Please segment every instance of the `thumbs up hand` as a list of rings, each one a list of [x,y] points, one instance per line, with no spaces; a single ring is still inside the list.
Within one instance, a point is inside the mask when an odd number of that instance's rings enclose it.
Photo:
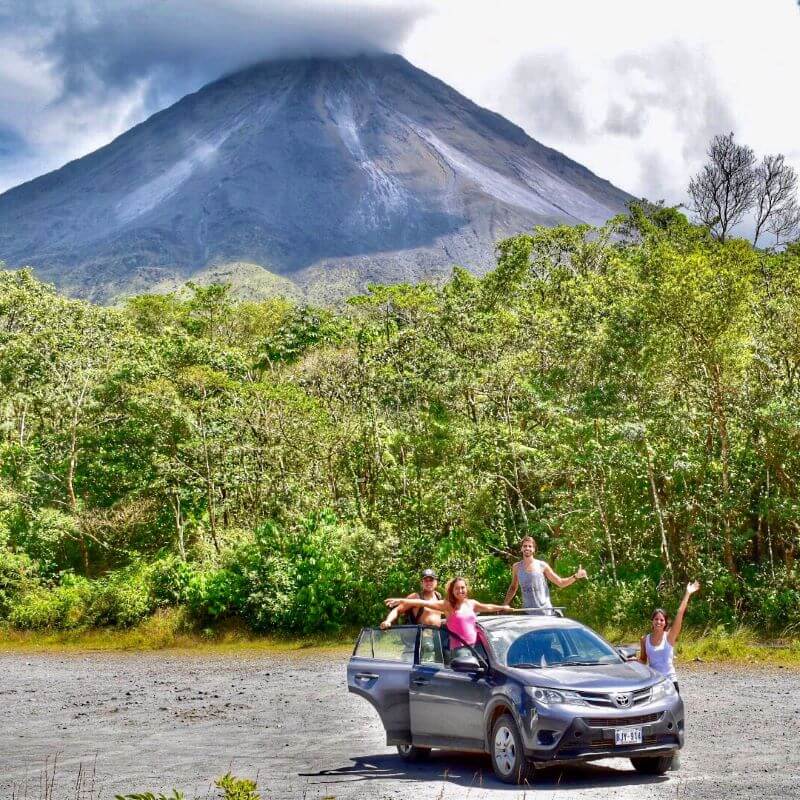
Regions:
[[[588,579],[588,574],[585,569],[582,568],[582,565],[579,565],[579,569],[575,574],[575,579]]]

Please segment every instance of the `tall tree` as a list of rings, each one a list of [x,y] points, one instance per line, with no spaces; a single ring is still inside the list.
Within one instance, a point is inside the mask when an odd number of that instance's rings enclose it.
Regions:
[[[693,209],[703,224],[707,226],[715,237],[724,242],[732,229],[752,207],[756,192],[755,155],[750,147],[736,143],[732,132],[726,135],[718,135],[713,138],[707,152],[708,160],[699,173],[691,179],[688,189],[693,205]]]
[[[757,245],[761,233],[766,230],[774,233],[776,237],[776,246],[784,243],[796,235],[800,214],[797,204],[797,175],[795,170],[786,163],[783,154],[765,156],[755,170],[755,181],[754,202],[756,223],[753,244]]]

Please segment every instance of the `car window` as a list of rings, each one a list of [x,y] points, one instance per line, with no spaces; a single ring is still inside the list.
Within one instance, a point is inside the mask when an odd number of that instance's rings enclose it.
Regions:
[[[354,656],[364,658],[373,658],[372,639],[372,629],[363,629],[360,634],[354,653]]]
[[[466,650],[477,656],[484,664],[488,664],[489,661],[486,649],[482,643],[478,641],[473,645],[468,645],[456,634],[445,629],[441,629],[440,633],[443,646],[444,665],[449,667],[451,661],[457,651],[462,650]]]
[[[586,627],[525,628],[524,623],[489,632],[489,637],[499,660],[510,666],[525,664],[537,667],[552,667],[571,662],[602,663],[616,663],[621,659],[611,646]]]
[[[440,630],[436,628],[422,628],[420,636],[420,664],[444,665],[444,658]]]
[[[365,629],[360,636],[354,655],[359,657],[402,662],[413,664],[418,630],[416,626],[400,626],[386,630],[374,629]]]

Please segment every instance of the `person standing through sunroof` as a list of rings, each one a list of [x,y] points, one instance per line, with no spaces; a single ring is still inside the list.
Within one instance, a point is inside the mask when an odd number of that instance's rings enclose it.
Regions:
[[[523,606],[530,613],[554,613],[549,590],[549,582],[560,588],[565,588],[582,579],[587,579],[587,572],[581,566],[573,575],[561,578],[544,560],[535,559],[536,547],[535,540],[530,536],[525,536],[520,543],[522,560],[512,565],[512,580],[505,597],[504,604],[509,605],[521,587],[522,592]]]
[[[399,614],[405,614],[406,624],[415,624],[441,626],[441,612],[435,609],[413,606],[406,603],[401,603],[390,610],[386,617],[380,624],[381,629],[386,630],[395,622]],[[433,569],[428,568],[421,573],[421,587],[420,591],[408,595],[406,599],[442,600],[441,594],[437,591],[438,577]]]

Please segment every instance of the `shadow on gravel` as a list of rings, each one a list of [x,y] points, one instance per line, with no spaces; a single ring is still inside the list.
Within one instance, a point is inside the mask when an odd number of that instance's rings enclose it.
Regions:
[[[314,772],[297,773],[301,777],[310,778],[309,783],[322,785],[366,781],[398,780],[428,782],[440,780],[464,787],[517,790],[518,786],[504,784],[495,777],[488,757],[469,753],[456,753],[452,752],[434,752],[426,762],[410,763],[395,754],[387,753],[351,758],[351,765]],[[550,767],[537,769],[531,785],[537,789],[548,789],[552,791],[660,784],[670,779],[666,776],[643,776],[632,769],[624,770],[597,764],[583,764],[568,767]]]

